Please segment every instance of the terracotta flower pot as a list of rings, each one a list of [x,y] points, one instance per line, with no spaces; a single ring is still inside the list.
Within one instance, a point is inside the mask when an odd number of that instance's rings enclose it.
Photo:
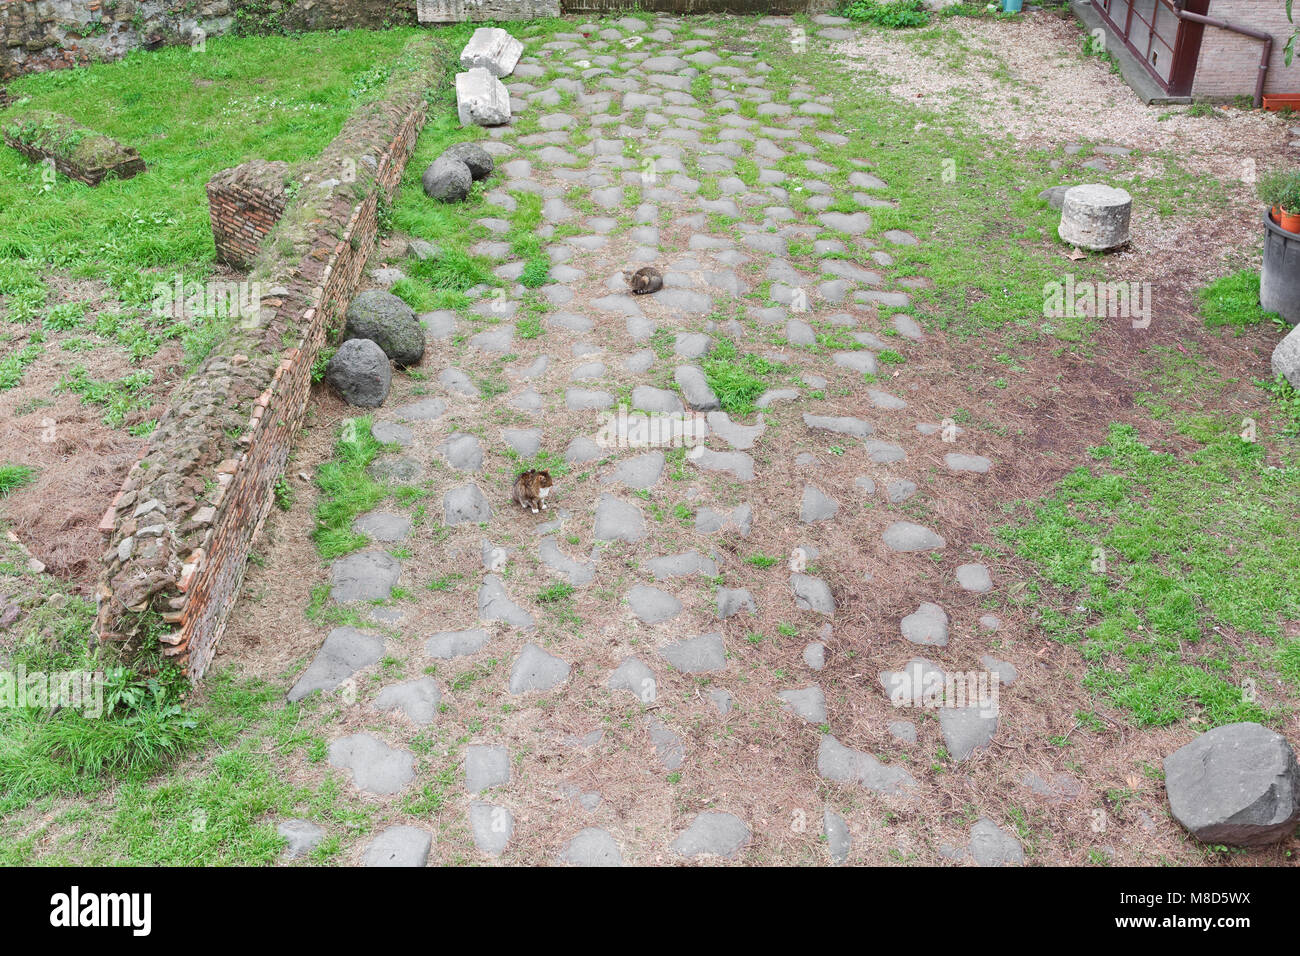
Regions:
[[[1281,207],[1277,205],[1272,205],[1270,212],[1270,219],[1276,224],[1280,223],[1282,214]]]
[[[1288,232],[1300,234],[1300,210],[1293,212],[1283,208],[1281,213],[1279,224],[1282,229]]]

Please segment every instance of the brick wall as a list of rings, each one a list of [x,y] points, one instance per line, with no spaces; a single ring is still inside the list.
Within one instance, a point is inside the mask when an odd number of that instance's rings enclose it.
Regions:
[[[1263,45],[1263,41],[1207,26],[1204,33],[1192,92],[1192,96],[1227,97],[1254,94]],[[1207,15],[1240,26],[1268,32],[1275,37],[1265,88],[1265,93],[1300,93],[1300,62],[1291,68],[1284,65],[1283,48],[1293,29],[1286,16],[1283,0],[1212,0]]]
[[[108,537],[98,589],[97,639],[129,658],[150,650],[153,641],[196,681],[207,670],[242,583],[248,555],[272,505],[274,483],[283,473],[293,441],[304,420],[311,387],[311,369],[329,332],[339,326],[374,244],[379,198],[391,199],[428,111],[423,90],[431,84],[446,85],[450,55],[425,37],[408,48],[384,98],[358,109],[318,161],[296,171],[304,181],[331,186],[307,190],[288,203],[281,221],[257,257],[249,279],[263,287],[258,321],[239,324],[195,373],[178,386],[145,451],[100,525]]]
[[[284,212],[288,195],[287,184],[291,168],[287,163],[255,160],[219,173],[205,186],[209,202],[209,214],[218,260],[245,271],[252,267],[263,241],[279,221]]]

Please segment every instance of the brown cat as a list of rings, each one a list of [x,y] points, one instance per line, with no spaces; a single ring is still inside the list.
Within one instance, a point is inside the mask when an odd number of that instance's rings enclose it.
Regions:
[[[644,267],[633,272],[624,271],[623,276],[631,288],[632,294],[649,294],[660,290],[663,286],[663,275],[656,267]]]
[[[554,483],[548,470],[539,471],[531,469],[516,477],[512,490],[512,500],[526,510],[536,513],[547,508],[545,499]]]

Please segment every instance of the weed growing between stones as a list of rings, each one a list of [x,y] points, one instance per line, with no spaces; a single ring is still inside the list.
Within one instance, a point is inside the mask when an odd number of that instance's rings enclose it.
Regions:
[[[364,535],[352,530],[352,521],[388,496],[388,485],[372,479],[366,470],[384,447],[371,433],[371,418],[366,416],[346,421],[341,428],[333,459],[324,463],[318,468],[315,481],[321,493],[315,513],[316,525],[312,537],[323,560],[331,560],[364,547],[370,540]]]

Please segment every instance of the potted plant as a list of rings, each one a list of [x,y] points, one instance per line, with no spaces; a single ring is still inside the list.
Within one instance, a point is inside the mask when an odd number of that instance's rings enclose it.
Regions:
[[[1287,232],[1300,233],[1300,171],[1285,171],[1277,170],[1262,176],[1257,185],[1258,194],[1270,208],[1270,218]]]

